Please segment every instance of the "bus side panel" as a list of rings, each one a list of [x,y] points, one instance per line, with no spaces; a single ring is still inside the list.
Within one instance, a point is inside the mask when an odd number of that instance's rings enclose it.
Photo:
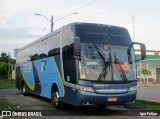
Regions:
[[[58,75],[58,77],[59,83],[58,81],[59,84],[57,85],[61,88],[58,88],[60,92],[60,97],[64,97],[65,95],[64,81],[63,81],[61,73],[61,69],[60,56],[58,55],[59,56],[55,56],[54,59],[54,64],[55,64]]]
[[[40,83],[41,87],[41,92],[40,96],[41,96],[51,99],[51,95],[52,85],[54,83],[56,83],[60,92],[60,97],[63,97],[64,95],[64,88],[61,77],[59,72],[60,72],[58,67],[57,64],[59,63],[60,57],[58,56],[54,57],[50,57],[42,59],[41,59],[34,61],[35,66],[37,73]],[[56,61],[57,59],[57,63]]]
[[[22,75],[20,70],[20,66],[17,66],[16,69],[16,88],[20,90],[22,90],[23,86],[22,88],[22,82],[23,80]]]
[[[63,97],[65,93],[64,88],[64,87],[60,72],[60,56],[54,56],[56,57],[52,57],[36,60],[32,62],[29,62],[21,63],[19,67],[17,67],[16,74],[16,81],[17,79],[16,85],[17,89],[23,90],[22,89],[23,85],[22,84],[23,80],[25,85],[26,91],[26,92],[31,93],[37,95],[38,95],[51,99],[51,95],[52,85],[53,83],[57,84],[58,88],[60,92],[60,97]]]
[[[78,101],[77,97],[77,93],[78,94],[76,89],[69,87],[65,85],[64,88],[65,86],[65,96],[62,98],[60,98],[61,101],[72,105],[76,105]]]
[[[37,71],[36,67],[34,62],[32,62],[33,72],[33,74],[35,82],[35,88],[33,92],[34,94],[39,95],[41,94],[41,90],[42,90],[40,81]]]
[[[18,76],[17,76],[19,80],[18,82],[17,80],[17,84],[20,85],[21,88],[19,89],[22,89],[24,83],[26,91],[26,92],[38,95],[40,95],[41,91],[41,87],[39,85],[39,81],[36,70],[35,66],[33,62],[26,62],[24,63],[18,64],[20,65],[17,72],[18,74]]]

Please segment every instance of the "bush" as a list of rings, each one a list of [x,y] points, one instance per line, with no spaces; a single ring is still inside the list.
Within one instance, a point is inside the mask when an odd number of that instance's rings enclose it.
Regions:
[[[1,63],[0,61],[0,75],[1,79],[2,77],[6,77],[7,76],[7,72],[8,64],[6,62],[2,61]]]

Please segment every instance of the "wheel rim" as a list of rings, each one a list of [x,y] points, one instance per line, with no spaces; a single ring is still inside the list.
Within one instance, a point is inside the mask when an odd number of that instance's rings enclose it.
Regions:
[[[59,104],[59,94],[57,90],[54,94],[54,102],[57,107]]]

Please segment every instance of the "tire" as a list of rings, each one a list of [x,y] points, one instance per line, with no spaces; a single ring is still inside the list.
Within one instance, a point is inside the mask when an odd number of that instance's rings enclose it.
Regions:
[[[51,96],[51,102],[54,106],[56,109],[63,109],[65,106],[66,105],[62,102],[60,100],[59,92],[57,87],[56,87],[52,89]]]
[[[27,96],[28,93],[26,91],[25,87],[26,87],[24,83],[23,85],[22,92],[24,96]]]

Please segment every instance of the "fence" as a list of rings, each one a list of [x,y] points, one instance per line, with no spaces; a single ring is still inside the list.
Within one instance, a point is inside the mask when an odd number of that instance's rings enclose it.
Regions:
[[[137,99],[147,100],[152,101],[160,102],[160,58],[156,59],[150,59],[137,63],[137,74],[138,78],[137,95]]]

